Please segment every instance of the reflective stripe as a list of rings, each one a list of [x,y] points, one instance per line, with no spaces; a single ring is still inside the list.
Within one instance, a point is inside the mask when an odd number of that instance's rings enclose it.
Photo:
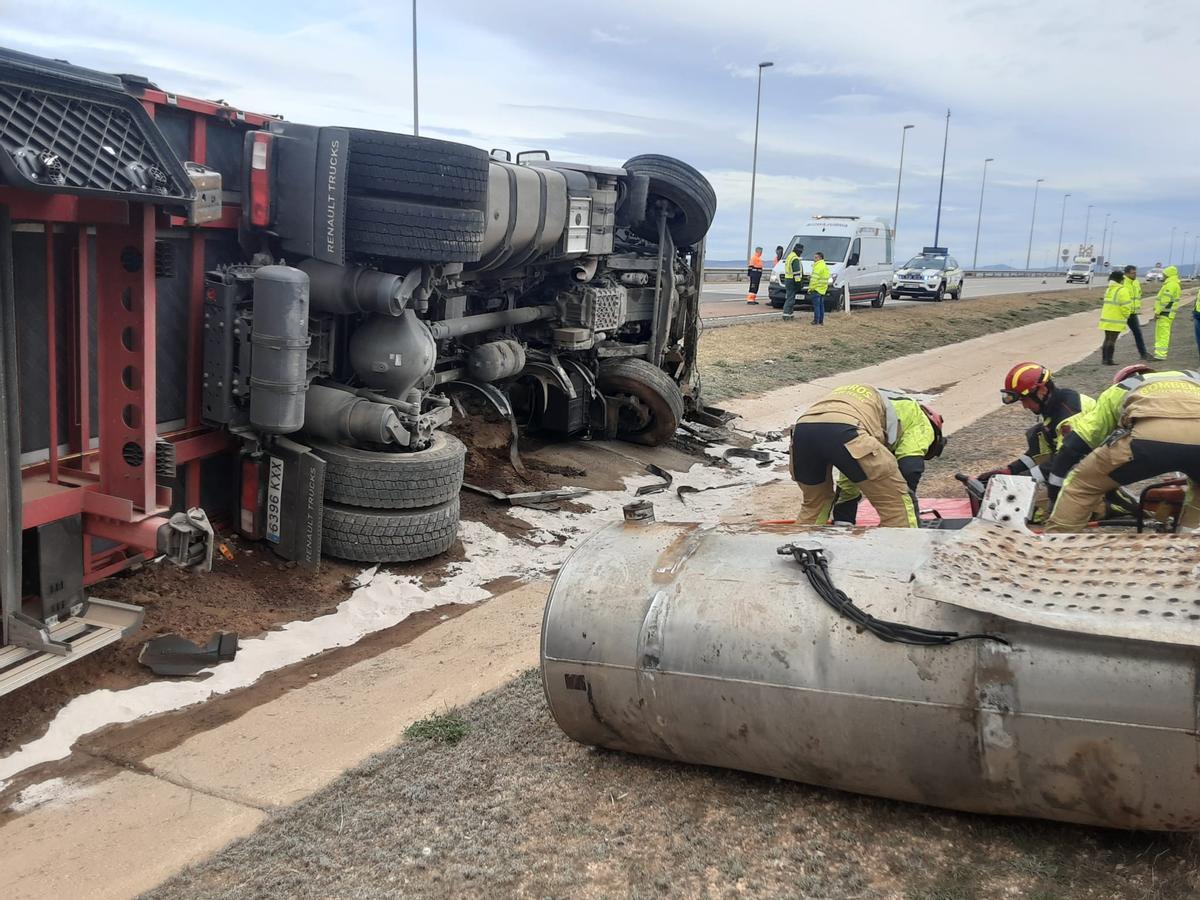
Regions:
[[[1019,381],[1021,375],[1028,371],[1040,368],[1040,366],[1036,364],[1029,364],[1022,367],[1015,372],[1014,373],[1011,381],[1010,388],[1014,390],[1017,388]]]
[[[1052,473],[1047,480],[1047,483],[1051,486],[1060,487],[1065,483],[1065,479],[1061,476]]]
[[[912,495],[906,494],[902,498],[905,506],[906,514],[910,527],[919,527],[919,518],[911,496]]]
[[[1039,465],[1033,465],[1029,470],[1027,474],[1037,483],[1040,484],[1045,483],[1045,478]]]
[[[877,389],[883,403],[885,418],[886,445],[893,447],[899,439],[899,422],[898,415],[893,403],[893,399],[902,399],[907,396],[901,393],[884,389]]]
[[[1028,471],[1036,468],[1037,464],[1031,456],[1023,454],[1018,458],[1019,462],[1023,463]]]

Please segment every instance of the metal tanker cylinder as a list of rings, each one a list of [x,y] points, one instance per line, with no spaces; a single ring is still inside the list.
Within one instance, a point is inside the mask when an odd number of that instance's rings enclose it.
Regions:
[[[251,334],[250,409],[249,416],[251,425],[262,433],[287,434],[300,430],[304,421],[305,393],[307,386],[307,352],[310,342],[308,331],[309,297],[309,278],[304,272],[289,266],[273,265],[259,268],[254,275],[253,325]]]
[[[626,521],[599,530],[572,554],[553,583],[543,621],[540,664],[552,716],[567,735],[583,743],[692,763],[731,768],[866,794],[987,814],[1030,816],[1109,827],[1186,831],[1200,829],[1200,769],[1197,758],[1200,621],[1186,634],[1178,612],[1200,605],[1200,587],[1187,575],[1200,559],[1200,541],[1173,535],[1121,535],[1071,536],[1043,552],[1084,573],[1089,555],[1129,561],[1127,579],[1170,582],[1159,598],[1135,597],[1107,618],[1087,611],[1105,602],[1088,581],[1049,571],[1027,590],[1010,573],[1009,546],[1033,559],[1033,543],[1047,539],[976,522],[959,532],[928,529],[812,529]],[[893,622],[968,635],[982,632],[1003,637],[925,646],[883,641],[823,601],[797,561],[776,551],[790,542],[825,552],[830,580],[864,610]],[[1075,541],[1119,542],[1071,552]],[[943,602],[921,595],[948,584]]]
[[[483,344],[471,350],[467,360],[467,370],[471,379],[481,382],[492,382],[514,376],[525,367],[526,355],[523,346],[514,340],[506,339]]]
[[[550,252],[558,245],[566,227],[568,211],[567,176],[557,171],[494,161],[490,162],[486,226],[480,263],[467,266],[472,269],[485,269],[522,265]]]

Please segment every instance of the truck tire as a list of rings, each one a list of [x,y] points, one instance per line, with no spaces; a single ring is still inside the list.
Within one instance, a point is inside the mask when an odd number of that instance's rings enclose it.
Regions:
[[[322,529],[322,552],[330,556],[352,561],[373,563],[406,562],[425,559],[447,551],[456,541],[460,514],[460,500],[456,497],[440,505],[409,510],[382,510],[325,502]]]
[[[651,207],[655,198],[665,200],[674,207],[675,214],[669,221],[669,229],[677,246],[683,247],[697,244],[705,237],[714,219],[717,203],[714,189],[701,173],[686,163],[667,156],[649,154],[633,157],[623,165],[630,174],[646,174],[649,178],[648,193]],[[656,217],[648,210],[645,220],[634,228],[636,233],[652,242],[658,240],[658,226]]]
[[[416,204],[398,200],[350,195],[347,200],[346,221],[346,247],[349,254],[430,262],[474,262],[480,259],[484,233],[484,214],[481,210],[452,208]]]
[[[324,498],[329,501],[356,506],[386,509],[411,509],[442,504],[458,496],[462,486],[466,448],[456,437],[437,430],[428,449],[413,452],[364,450],[345,445],[312,440],[306,441],[317,456],[325,460]]]
[[[382,195],[421,202],[433,201],[437,205],[454,205],[466,208],[485,209],[489,169],[488,156],[484,150],[459,143],[363,129],[350,129],[347,186],[349,193]]]
[[[629,401],[637,409],[621,410],[615,436],[628,442],[654,446],[664,443],[674,435],[684,415],[684,399],[678,386],[664,371],[645,360],[634,358],[619,358],[602,361],[597,378],[597,388],[605,396]]]

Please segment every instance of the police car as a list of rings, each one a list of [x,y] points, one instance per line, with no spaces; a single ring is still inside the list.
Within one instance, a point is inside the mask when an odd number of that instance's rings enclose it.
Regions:
[[[949,256],[946,248],[925,247],[920,255],[914,257],[896,270],[892,277],[890,291],[891,298],[911,297],[917,299],[930,299],[940,302],[947,293],[954,299],[960,299],[963,287],[964,271],[955,259]]]

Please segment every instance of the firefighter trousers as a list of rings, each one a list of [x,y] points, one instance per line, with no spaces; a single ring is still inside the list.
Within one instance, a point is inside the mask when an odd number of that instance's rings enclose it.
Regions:
[[[1083,530],[1089,520],[1091,513],[1107,493],[1119,486],[1178,471],[1189,478],[1187,496],[1180,524],[1184,528],[1200,527],[1200,507],[1196,491],[1200,476],[1200,419],[1146,418],[1135,421],[1130,429],[1119,434],[1094,450],[1070,472],[1058,497],[1046,528],[1047,532],[1070,532]]]
[[[835,494],[833,467],[857,485],[878,512],[881,525],[888,527],[918,527],[916,507],[895,457],[888,448],[870,435],[853,425],[833,422],[806,422],[802,420],[793,427],[791,455],[792,476],[801,488],[802,505],[796,521],[803,525],[825,524],[829,521]]]

